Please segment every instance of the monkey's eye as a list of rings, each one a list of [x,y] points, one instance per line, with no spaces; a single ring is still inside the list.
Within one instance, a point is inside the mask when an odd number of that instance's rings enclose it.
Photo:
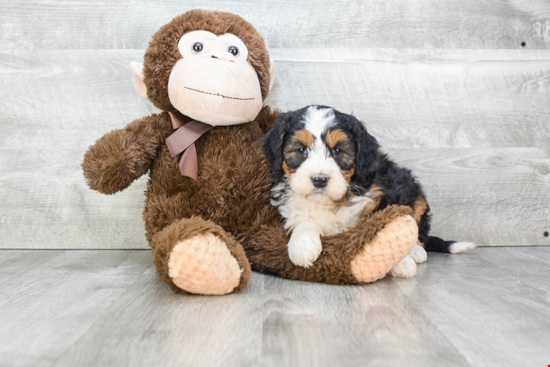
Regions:
[[[339,156],[343,153],[341,149],[336,147],[336,148],[333,149],[333,152],[335,156]]]
[[[297,150],[298,154],[303,155],[305,155],[307,153],[307,149],[304,147],[302,147]]]
[[[201,52],[203,49],[203,44],[199,42],[196,42],[193,46],[193,51],[199,53],[197,52]]]
[[[235,46],[231,46],[228,48],[228,52],[234,55],[235,56],[237,56],[239,52],[238,48]]]

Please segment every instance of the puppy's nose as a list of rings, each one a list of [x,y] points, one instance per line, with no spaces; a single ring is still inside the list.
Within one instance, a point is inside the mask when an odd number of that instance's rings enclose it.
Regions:
[[[319,188],[323,188],[326,186],[327,186],[328,181],[328,177],[323,175],[318,175],[320,176],[316,176],[312,177],[312,180],[314,187]]]

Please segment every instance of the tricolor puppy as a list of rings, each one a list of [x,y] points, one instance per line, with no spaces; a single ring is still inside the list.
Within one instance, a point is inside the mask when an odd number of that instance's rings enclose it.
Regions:
[[[409,170],[398,166],[380,151],[378,141],[367,132],[364,124],[352,116],[324,106],[309,106],[298,110],[281,114],[262,142],[264,153],[271,167],[274,184],[272,189],[273,197],[272,203],[277,207],[284,220],[285,228],[292,232],[288,246],[290,260],[297,266],[311,267],[322,251],[320,236],[339,233],[355,225],[360,216],[393,204],[410,206],[413,210],[413,216],[419,225],[419,245],[392,270],[391,276],[412,277],[416,274],[416,263],[426,262],[427,257],[426,250],[454,253],[462,252],[476,246],[471,243],[444,241],[436,237],[429,237],[430,221],[429,207],[421,187]]]

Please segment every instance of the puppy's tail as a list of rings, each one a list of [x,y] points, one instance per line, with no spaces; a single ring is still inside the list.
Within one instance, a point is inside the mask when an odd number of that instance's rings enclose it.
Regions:
[[[447,253],[456,254],[461,253],[474,248],[478,246],[475,243],[471,242],[446,241],[442,239],[437,237],[429,236],[425,242],[424,247],[426,251]]]

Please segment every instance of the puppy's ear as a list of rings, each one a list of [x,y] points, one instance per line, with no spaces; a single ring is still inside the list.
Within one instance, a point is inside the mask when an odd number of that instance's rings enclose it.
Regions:
[[[277,117],[273,126],[261,141],[260,143],[269,166],[272,173],[273,182],[279,182],[283,176],[282,166],[283,162],[283,143],[286,132],[287,125],[292,117],[291,113],[280,113]]]
[[[352,130],[355,136],[357,146],[356,163],[356,176],[363,181],[364,180],[363,184],[370,184],[376,174],[382,159],[382,155],[379,149],[380,145],[374,137],[368,133],[365,124],[353,116],[350,116],[350,122],[352,126]]]

